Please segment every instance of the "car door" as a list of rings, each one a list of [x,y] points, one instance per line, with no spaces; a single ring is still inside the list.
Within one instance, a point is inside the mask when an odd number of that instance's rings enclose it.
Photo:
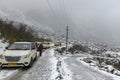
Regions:
[[[31,46],[31,51],[34,59],[36,57],[37,53],[35,46],[35,43],[32,43]]]

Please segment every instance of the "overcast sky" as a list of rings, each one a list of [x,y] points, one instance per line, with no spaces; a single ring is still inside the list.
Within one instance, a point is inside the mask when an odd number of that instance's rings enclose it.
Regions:
[[[57,32],[64,34],[65,29],[64,31],[66,25],[70,26],[70,36],[74,38],[74,39],[78,39],[84,41],[94,41],[110,43],[120,43],[120,4],[120,0],[0,0],[0,9],[9,9],[11,8],[16,9],[20,11],[27,17],[29,17],[38,22],[42,25],[48,26]]]

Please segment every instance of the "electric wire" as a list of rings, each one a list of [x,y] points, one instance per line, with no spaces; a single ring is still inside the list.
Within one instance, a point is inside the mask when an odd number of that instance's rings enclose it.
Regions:
[[[50,2],[48,1],[50,0],[46,0],[47,3],[49,8],[50,8],[51,13],[52,11],[53,16],[55,16],[56,15],[53,8],[52,7]]]

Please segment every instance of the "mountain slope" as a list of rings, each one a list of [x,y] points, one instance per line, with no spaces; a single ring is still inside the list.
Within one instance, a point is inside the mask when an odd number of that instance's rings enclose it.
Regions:
[[[30,18],[25,16],[21,11],[14,9],[0,9],[0,18],[4,19],[2,20],[8,20],[6,19],[13,21],[26,24],[35,29],[39,31],[39,29],[51,31],[49,32],[53,32],[53,30],[52,29],[47,27],[48,26],[44,26],[39,23],[38,22],[33,20],[33,19]]]
[[[52,40],[57,38],[55,37],[59,35],[55,33],[50,27],[44,26],[30,18],[25,16],[21,11],[14,9],[0,9],[0,18],[2,18],[2,20],[7,21],[14,21],[14,24],[17,25],[20,23],[24,24],[31,28],[35,31],[36,31],[36,35],[39,37],[50,38],[52,38]]]

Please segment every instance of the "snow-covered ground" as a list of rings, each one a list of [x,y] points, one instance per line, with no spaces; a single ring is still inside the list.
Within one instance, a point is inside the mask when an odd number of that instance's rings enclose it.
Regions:
[[[85,65],[84,65],[77,60],[78,57],[71,56],[71,58],[69,55],[68,59],[67,57],[65,61],[67,62],[68,67],[71,71],[72,72],[72,76],[73,80],[113,80],[112,77],[105,75],[89,67]]]
[[[84,64],[86,63],[79,61],[81,60],[77,60],[81,57],[87,57],[83,55],[61,55],[57,52],[53,50],[55,49],[50,49],[44,52],[42,57],[39,60],[33,67],[33,68],[24,75],[21,79],[22,80],[119,80],[119,77],[108,73],[103,71],[101,71],[97,69],[91,68],[92,67]]]
[[[92,67],[86,63],[81,59],[84,59],[86,57],[91,57],[91,55],[77,54],[71,55],[73,54],[64,54],[62,55],[53,48],[46,50],[42,53],[42,58],[41,56],[33,66],[32,68],[31,68],[23,74],[21,78],[18,75],[19,79],[17,80],[120,80],[120,77],[114,75],[98,69],[99,68]],[[15,70],[0,70],[0,80],[9,80],[9,78],[14,79],[15,75],[15,74],[19,74],[20,71],[17,69]]]
[[[110,79],[110,80],[120,80],[120,77],[113,74],[111,74],[107,72],[106,71],[100,70],[98,66],[96,66],[96,63],[91,63],[91,64],[85,62],[81,60],[84,59],[85,57],[83,58],[83,57],[79,57],[77,60],[78,60],[78,62],[80,62],[80,64],[81,64],[85,66],[88,68],[100,74],[105,75],[105,76],[103,76],[105,79],[102,78],[101,79],[99,78],[99,79],[96,78],[95,80],[109,80]],[[109,70],[113,69],[112,66],[109,65],[108,68],[109,68]],[[105,76],[108,76],[105,78]],[[111,68],[111,69],[110,68]],[[92,79],[91,79],[92,80]],[[94,79],[93,80],[94,80]]]
[[[13,77],[14,77],[14,75],[18,74],[19,70],[18,69],[14,70],[15,69],[11,70],[7,69],[9,70],[0,70],[0,80],[8,80]]]
[[[8,44],[7,43],[3,43],[1,39],[0,42],[0,54],[2,54],[3,53],[5,48]]]
[[[68,69],[66,64],[64,63],[64,59],[62,58],[58,55],[56,55],[54,49],[49,49],[45,51],[35,65],[33,66],[31,70],[26,73],[21,79],[22,80],[71,80],[70,73],[69,69]]]
[[[54,49],[48,49],[50,50],[46,50],[46,51],[42,53],[42,57],[40,57],[40,58],[37,62],[32,68],[32,69],[25,74],[21,79],[22,80],[49,80],[51,77],[52,72],[54,75],[54,67],[55,67],[57,63],[54,56]]]

